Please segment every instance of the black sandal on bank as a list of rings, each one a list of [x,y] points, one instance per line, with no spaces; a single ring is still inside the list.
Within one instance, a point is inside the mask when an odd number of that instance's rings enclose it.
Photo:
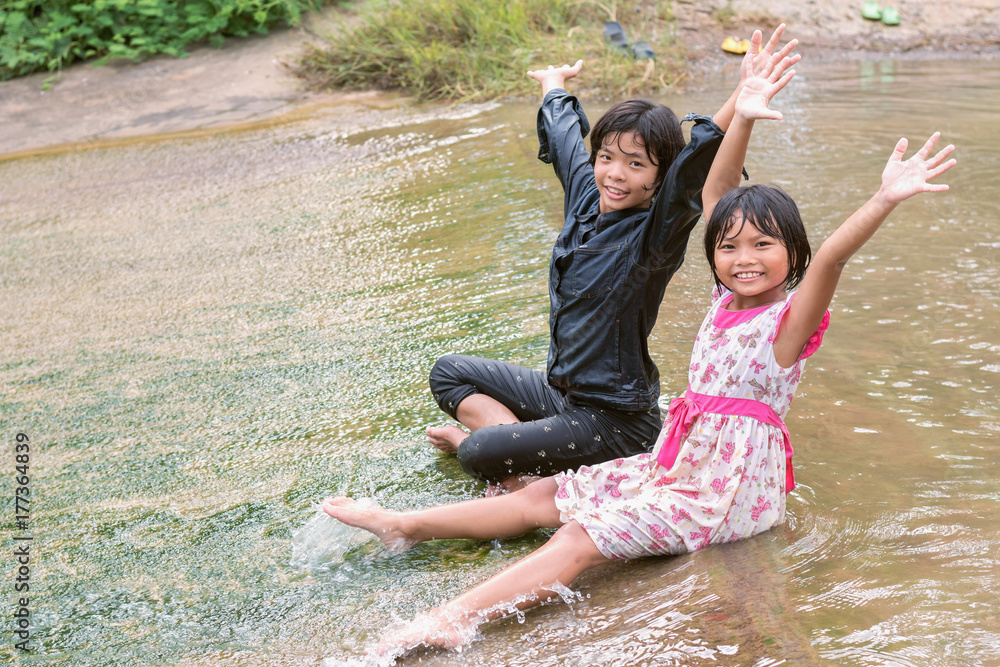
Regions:
[[[655,54],[650,44],[646,41],[639,41],[632,45],[631,50],[634,57],[638,60],[655,60]]]
[[[604,36],[605,40],[613,49],[618,51],[623,54],[628,54],[629,43],[624,31],[620,23],[616,21],[609,21],[604,24]]]

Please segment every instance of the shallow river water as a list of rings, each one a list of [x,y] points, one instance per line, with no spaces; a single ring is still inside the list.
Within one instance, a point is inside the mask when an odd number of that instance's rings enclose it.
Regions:
[[[306,118],[249,131],[0,161],[2,392],[5,488],[14,493],[16,433],[30,438],[30,515],[20,526],[10,503],[2,521],[7,568],[5,623],[13,630],[16,537],[30,537],[31,654],[21,654],[5,639],[0,655],[27,664],[307,665],[357,658],[387,625],[412,617],[492,574],[544,542],[544,533],[500,542],[449,541],[425,544],[395,557],[369,541],[306,563],[292,560],[292,539],[328,494],[350,493],[400,509],[481,496],[483,488],[425,442],[423,429],[443,422],[424,381],[436,357],[454,350],[544,367],[547,346],[547,259],[560,221],[561,191],[549,169],[535,160],[534,104],[415,107],[392,104],[326,108]],[[680,557],[615,564],[580,577],[574,597],[492,624],[463,652],[430,652],[406,661],[429,665],[1000,665],[1000,556],[998,258],[1000,254],[1000,133],[995,129],[1000,96],[994,62],[859,62],[800,66],[801,74],[773,105],[786,113],[783,123],[758,123],[747,167],[755,182],[778,182],[798,201],[816,245],[876,189],[882,167],[899,135],[918,143],[935,129],[959,147],[950,192],[906,202],[850,264],[831,308],[833,320],[822,350],[812,360],[789,418],[799,486],[789,497],[787,524],[753,539]],[[684,267],[669,286],[650,348],[663,377],[664,401],[683,389],[691,342],[708,304],[709,272],[695,240]],[[663,97],[678,113],[714,111],[735,83],[730,71],[698,90]],[[592,121],[607,103],[587,102]]]

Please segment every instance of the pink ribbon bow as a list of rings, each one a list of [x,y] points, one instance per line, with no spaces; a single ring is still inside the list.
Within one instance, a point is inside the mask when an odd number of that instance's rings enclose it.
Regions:
[[[668,409],[668,414],[671,421],[666,437],[657,458],[658,463],[668,469],[672,467],[678,455],[681,441],[690,430],[695,420],[703,411],[700,405],[686,395],[673,399]]]

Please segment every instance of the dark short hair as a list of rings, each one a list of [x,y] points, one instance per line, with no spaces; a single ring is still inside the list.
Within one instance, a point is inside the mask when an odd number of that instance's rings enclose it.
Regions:
[[[716,205],[706,225],[704,246],[716,285],[722,290],[723,286],[717,272],[714,258],[715,250],[736,224],[744,225],[748,222],[760,232],[784,242],[788,256],[789,272],[785,282],[786,289],[792,289],[798,285],[804,276],[811,257],[811,251],[805,228],[798,209],[791,197],[777,186],[756,184],[746,187],[734,188],[724,195]]]
[[[653,190],[655,194],[663,182],[669,168],[684,147],[685,142],[679,121],[673,111],[667,107],[647,99],[630,99],[615,104],[605,112],[592,128],[590,139],[591,147],[590,162],[591,166],[595,165],[597,154],[610,137],[624,133],[632,133],[640,138],[646,152],[657,168],[657,175]]]

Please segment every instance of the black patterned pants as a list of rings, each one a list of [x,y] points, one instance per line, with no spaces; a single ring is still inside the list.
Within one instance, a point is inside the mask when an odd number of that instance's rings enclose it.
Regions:
[[[459,464],[468,474],[488,482],[499,482],[517,475],[550,475],[567,470],[650,451],[662,425],[658,408],[631,412],[568,402],[561,392],[547,383],[543,372],[504,362],[464,355],[447,355],[437,361],[430,374],[431,390],[440,407],[454,418],[459,403],[472,394],[480,393],[489,396],[504,405],[519,419],[520,423],[491,426],[477,430],[462,442],[458,451]]]

